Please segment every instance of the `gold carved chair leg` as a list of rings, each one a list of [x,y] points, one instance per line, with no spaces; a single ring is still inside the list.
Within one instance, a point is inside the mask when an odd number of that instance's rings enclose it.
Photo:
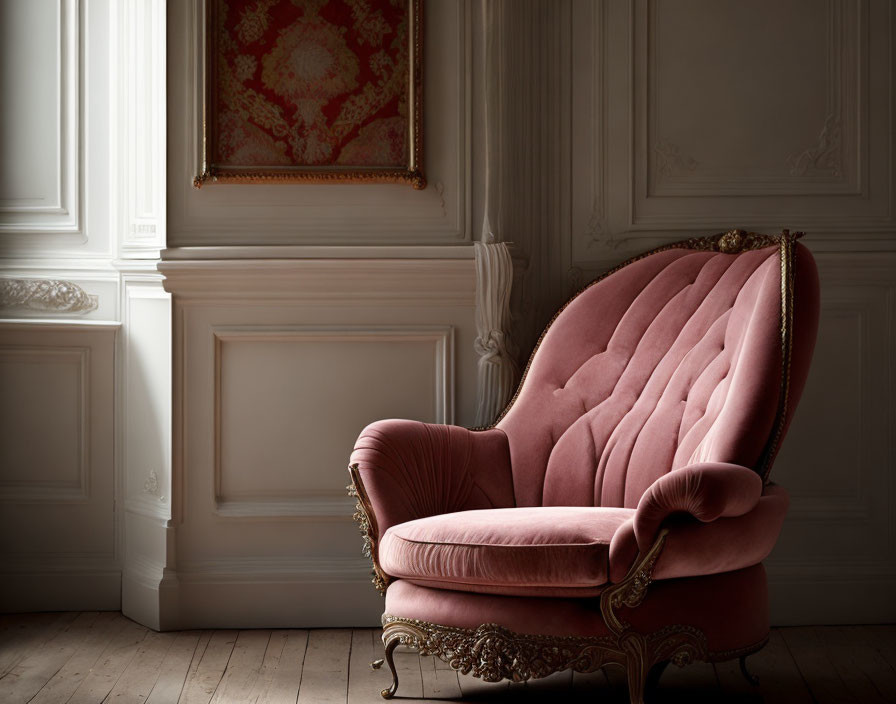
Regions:
[[[391,699],[396,694],[398,685],[398,677],[394,662],[394,651],[399,643],[399,639],[394,639],[385,644],[385,658],[374,661],[370,666],[374,669],[380,669],[385,661],[389,668],[392,676],[392,684],[386,689],[381,690],[381,696],[385,699]]]

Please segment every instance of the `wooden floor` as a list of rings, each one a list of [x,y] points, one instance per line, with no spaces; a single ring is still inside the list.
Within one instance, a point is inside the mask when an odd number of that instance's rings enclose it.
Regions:
[[[114,612],[83,612],[0,616],[0,703],[99,703],[200,704],[231,702],[239,703],[358,704],[382,702],[378,692],[390,682],[388,672],[371,670],[370,662],[383,654],[376,629],[265,630],[226,630],[155,633]],[[778,702],[786,704],[852,702],[858,704],[896,702],[896,625],[775,629],[767,647],[748,661],[761,682],[758,688],[750,687],[739,673],[737,663],[698,664],[682,669],[668,668],[651,700],[655,702]],[[627,702],[622,674],[615,669],[587,675],[564,673],[523,684],[490,684],[453,672],[441,661],[396,651],[400,682],[397,701],[449,700],[467,702]]]

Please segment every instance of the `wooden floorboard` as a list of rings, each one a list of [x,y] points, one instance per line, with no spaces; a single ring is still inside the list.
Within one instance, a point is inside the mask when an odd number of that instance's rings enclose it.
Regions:
[[[817,704],[861,704],[850,692],[840,675],[826,647],[823,629],[810,627],[782,628],[782,634],[792,657]]]
[[[204,633],[197,631],[185,631],[175,634],[176,638],[167,652],[159,668],[159,675],[154,684],[146,704],[177,704],[181,694],[188,672],[199,647],[203,653],[210,637],[210,632]]]
[[[92,625],[86,636],[69,659],[38,692],[34,698],[30,700],[30,704],[63,704],[68,701],[92,669],[110,643],[130,622],[120,614],[107,612],[100,615]]]
[[[79,615],[34,652],[24,651],[20,660],[0,680],[0,701],[12,704],[29,701],[68,661],[100,615],[95,612],[86,612]]]
[[[306,650],[297,702],[301,704],[333,704],[347,702],[348,670],[352,638],[352,629],[317,629],[309,631],[308,645]]]
[[[383,701],[379,693],[392,682],[388,668],[372,669],[370,664],[384,655],[379,629],[248,630],[192,631],[156,633],[114,612],[0,615],[0,703],[7,704],[372,704]],[[761,679],[758,688],[744,680],[737,661],[693,664],[685,668],[669,667],[647,699],[650,704],[684,702],[691,704],[722,702],[737,704],[896,704],[896,625],[774,628],[766,647],[748,659],[748,668]],[[438,658],[421,657],[401,647],[394,654],[399,677],[398,701],[404,704],[438,701],[463,703],[542,702],[626,704],[628,700],[624,671],[615,667],[587,674],[565,672],[523,683],[489,683],[456,672]]]
[[[261,674],[256,685],[255,696],[250,695],[249,701],[259,704],[296,704],[308,641],[308,630],[280,630],[272,632],[265,655]]]
[[[194,657],[187,675],[182,692],[178,700],[179,704],[209,704],[217,689],[224,675],[239,632],[232,630],[220,630],[212,632],[203,653],[199,656],[198,660]]]

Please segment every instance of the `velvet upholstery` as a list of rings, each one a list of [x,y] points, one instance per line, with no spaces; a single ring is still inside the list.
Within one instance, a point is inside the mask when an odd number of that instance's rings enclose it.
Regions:
[[[719,654],[761,643],[768,635],[768,600],[765,571],[761,563],[742,570],[704,577],[663,580],[652,585],[643,603],[635,609],[623,609],[624,617],[640,632],[649,633],[669,624],[688,624],[704,632],[710,652]],[[518,633],[563,636],[603,636],[608,632],[600,612],[599,599],[528,597],[514,597],[435,589],[416,585],[406,580],[399,580],[391,584],[386,594],[385,613],[452,627],[473,629],[484,623],[495,623]]]
[[[632,509],[609,509],[589,507],[530,507],[506,509],[474,510],[419,519],[392,526],[383,535],[379,548],[381,569],[392,576],[438,587],[514,595],[596,595],[608,578],[610,542],[618,527],[635,513]]]
[[[762,492],[762,480],[755,471],[737,465],[721,463],[701,463],[675,471],[661,477],[650,486],[640,500],[634,518],[633,526],[639,549],[645,551],[649,549],[666,518],[677,513],[685,513],[703,522],[710,522],[722,517],[730,517],[743,515],[755,507]]]
[[[777,411],[782,364],[780,334],[781,289],[779,248],[770,247],[735,255],[679,249],[663,251],[634,262],[585,290],[568,304],[547,330],[529,367],[517,400],[497,426],[508,435],[516,505],[636,506],[647,488],[663,474],[698,462],[723,462],[757,468],[766,448]],[[796,246],[798,296],[810,312],[817,309],[817,277],[809,251]],[[815,325],[810,314],[808,324],[797,330],[793,345],[801,350],[814,344]],[[791,391],[795,402],[806,373],[796,363]]]
[[[406,420],[382,420],[367,426],[360,435],[351,456],[351,462],[358,465],[366,491],[375,509],[377,527],[381,536],[391,526],[415,519],[466,510],[510,507],[514,505],[507,441],[503,431],[495,429],[478,432],[455,426],[429,424]]]
[[[653,579],[663,579],[713,574],[741,569],[759,563],[770,554],[780,533],[789,503],[787,492],[780,485],[767,485],[751,510],[737,517],[721,518],[705,523],[686,514],[676,514],[665,521],[663,526],[669,530],[664,547],[653,570]],[[634,529],[635,517],[620,525],[612,539],[610,553],[610,582],[618,582],[622,580],[640,552]]]

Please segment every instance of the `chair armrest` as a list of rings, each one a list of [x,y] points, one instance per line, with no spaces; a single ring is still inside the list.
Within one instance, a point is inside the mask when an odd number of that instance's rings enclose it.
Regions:
[[[754,471],[739,465],[723,463],[700,463],[672,471],[656,480],[644,494],[639,502],[634,518],[634,532],[639,550],[644,553],[650,548],[663,522],[671,515],[685,513],[703,522],[710,522],[722,517],[740,516],[752,510],[756,505],[762,493],[763,485],[761,477]]]
[[[376,535],[370,536],[376,540],[391,526],[411,520],[440,514],[472,509],[512,507],[514,499],[508,442],[503,430],[473,431],[456,426],[440,425],[404,420],[382,420],[367,426],[357,440],[350,462],[358,467],[356,473],[360,479],[373,513]]]
[[[772,550],[780,533],[789,504],[788,494],[781,486],[770,484],[765,487],[761,496],[753,509],[740,516],[718,519],[707,524],[684,516],[680,519],[667,522],[668,533],[662,550],[652,572],[652,579],[667,579],[714,574],[742,569],[762,562]],[[610,550],[610,580],[616,584],[623,579],[639,555],[639,551],[633,528],[633,518],[618,528],[612,539]]]

